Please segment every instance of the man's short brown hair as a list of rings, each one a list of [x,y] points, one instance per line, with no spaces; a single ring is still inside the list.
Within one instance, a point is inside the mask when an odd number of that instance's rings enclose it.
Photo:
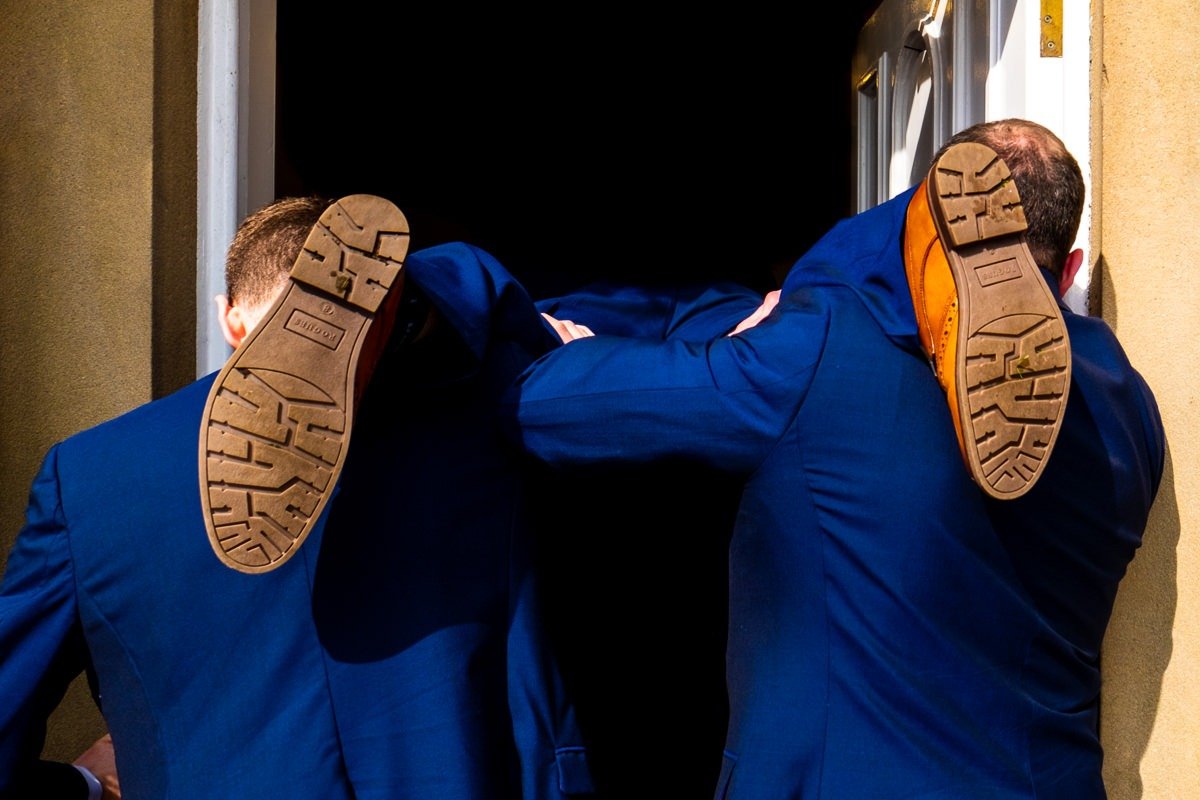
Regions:
[[[1057,277],[1061,277],[1064,264],[1071,250],[1080,225],[1085,197],[1085,185],[1079,165],[1060,138],[1043,125],[1024,119],[1011,118],[976,124],[952,136],[939,151],[938,156],[955,143],[974,142],[987,145],[1005,161],[1018,188],[1027,223],[1026,240],[1030,252],[1037,264]]]
[[[225,270],[226,294],[230,303],[236,305],[253,306],[269,300],[289,273],[308,235],[320,216],[331,204],[330,200],[316,196],[284,198],[273,202],[246,217],[241,223],[227,252]]]

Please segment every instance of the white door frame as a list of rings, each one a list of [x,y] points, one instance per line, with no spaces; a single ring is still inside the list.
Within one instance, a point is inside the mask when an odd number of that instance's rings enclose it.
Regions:
[[[197,136],[197,377],[219,369],[230,353],[217,323],[213,296],[224,291],[224,258],[239,221],[248,213],[274,200],[276,17],[276,0],[199,0]]]
[[[1084,265],[1065,299],[1075,312],[1086,313],[1091,261],[1089,253],[1092,229],[1090,82],[1091,21],[1089,0],[885,0],[861,33],[852,66],[857,161],[855,167],[857,207],[861,211],[898,194],[914,183],[913,165],[927,160],[950,134],[979,121],[1019,117],[1038,121],[1057,133],[1081,164],[1087,193],[1077,246],[1085,251]],[[1043,17],[1061,5],[1061,38],[1043,51]],[[983,86],[960,78],[986,72]],[[932,149],[927,145],[932,127]]]

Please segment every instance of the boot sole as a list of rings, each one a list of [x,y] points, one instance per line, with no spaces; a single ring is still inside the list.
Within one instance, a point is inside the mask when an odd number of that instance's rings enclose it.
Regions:
[[[315,224],[292,268],[285,291],[217,375],[201,419],[199,456],[200,490],[205,523],[212,548],[223,564],[247,574],[276,569],[296,553],[328,502],[346,458],[353,422],[355,377],[364,338],[388,294],[403,287],[402,267],[409,245],[409,227],[403,213],[386,199],[369,195],[351,195],[331,205]]]
[[[928,186],[930,206],[952,270],[958,296],[959,314],[956,359],[956,394],[969,470],[986,493],[998,499],[1014,499],[1031,490],[1045,469],[1062,424],[1071,381],[1071,355],[1066,328],[1057,300],[1044,280],[1026,244],[1024,235],[1027,225],[1017,188],[1005,163],[988,147],[975,143],[963,143],[948,149],[931,171]]]

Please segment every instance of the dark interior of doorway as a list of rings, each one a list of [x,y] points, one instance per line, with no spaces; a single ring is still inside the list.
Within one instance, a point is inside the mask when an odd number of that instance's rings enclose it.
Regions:
[[[538,297],[556,295],[598,278],[642,282],[730,279],[756,287],[767,285],[830,225],[851,210],[850,52],[875,0],[845,0],[759,13],[679,14],[606,6],[566,15],[529,12],[521,19],[504,10],[423,9],[384,24],[374,3],[344,0],[336,12],[313,15],[295,4],[278,4],[277,194],[379,193],[397,202],[411,220],[415,248],[461,238],[490,250]]]
[[[676,13],[610,5],[514,13],[511,6],[471,10],[405,4],[394,20],[379,17],[378,4],[344,0],[317,17],[302,4],[278,4],[276,195],[376,193],[396,201],[410,219],[414,249],[462,239],[494,253],[537,298],[565,293],[597,279],[649,284],[729,279],[765,291],[836,220],[852,211],[850,58],[857,34],[877,2],[866,0],[720,13]],[[544,541],[550,620],[604,797],[710,797],[720,768],[725,721],[724,660],[728,532],[736,509],[737,485],[684,465],[626,477],[587,474],[554,484],[540,506],[556,535]]]

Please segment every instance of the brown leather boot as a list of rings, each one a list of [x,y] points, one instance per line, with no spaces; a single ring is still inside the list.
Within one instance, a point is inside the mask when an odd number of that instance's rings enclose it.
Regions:
[[[1027,226],[1018,191],[1007,166],[989,147],[975,143],[959,143],[943,154],[915,193],[908,207],[904,240],[904,260],[921,340],[946,396],[965,463],[972,477],[989,496],[999,499],[1017,498],[1031,489],[1045,469],[1064,417],[1070,384],[1071,357],[1066,328],[1055,295],[1045,283],[1023,237]]]
[[[368,195],[345,196],[327,209],[314,226],[292,268],[286,289],[231,357],[214,382],[201,419],[199,455],[200,491],[206,529],[217,557],[229,567],[249,574],[276,569],[292,556],[307,537],[331,495],[346,458],[355,409],[392,328],[403,285],[402,267],[410,241],[407,219],[399,209],[384,198]]]

